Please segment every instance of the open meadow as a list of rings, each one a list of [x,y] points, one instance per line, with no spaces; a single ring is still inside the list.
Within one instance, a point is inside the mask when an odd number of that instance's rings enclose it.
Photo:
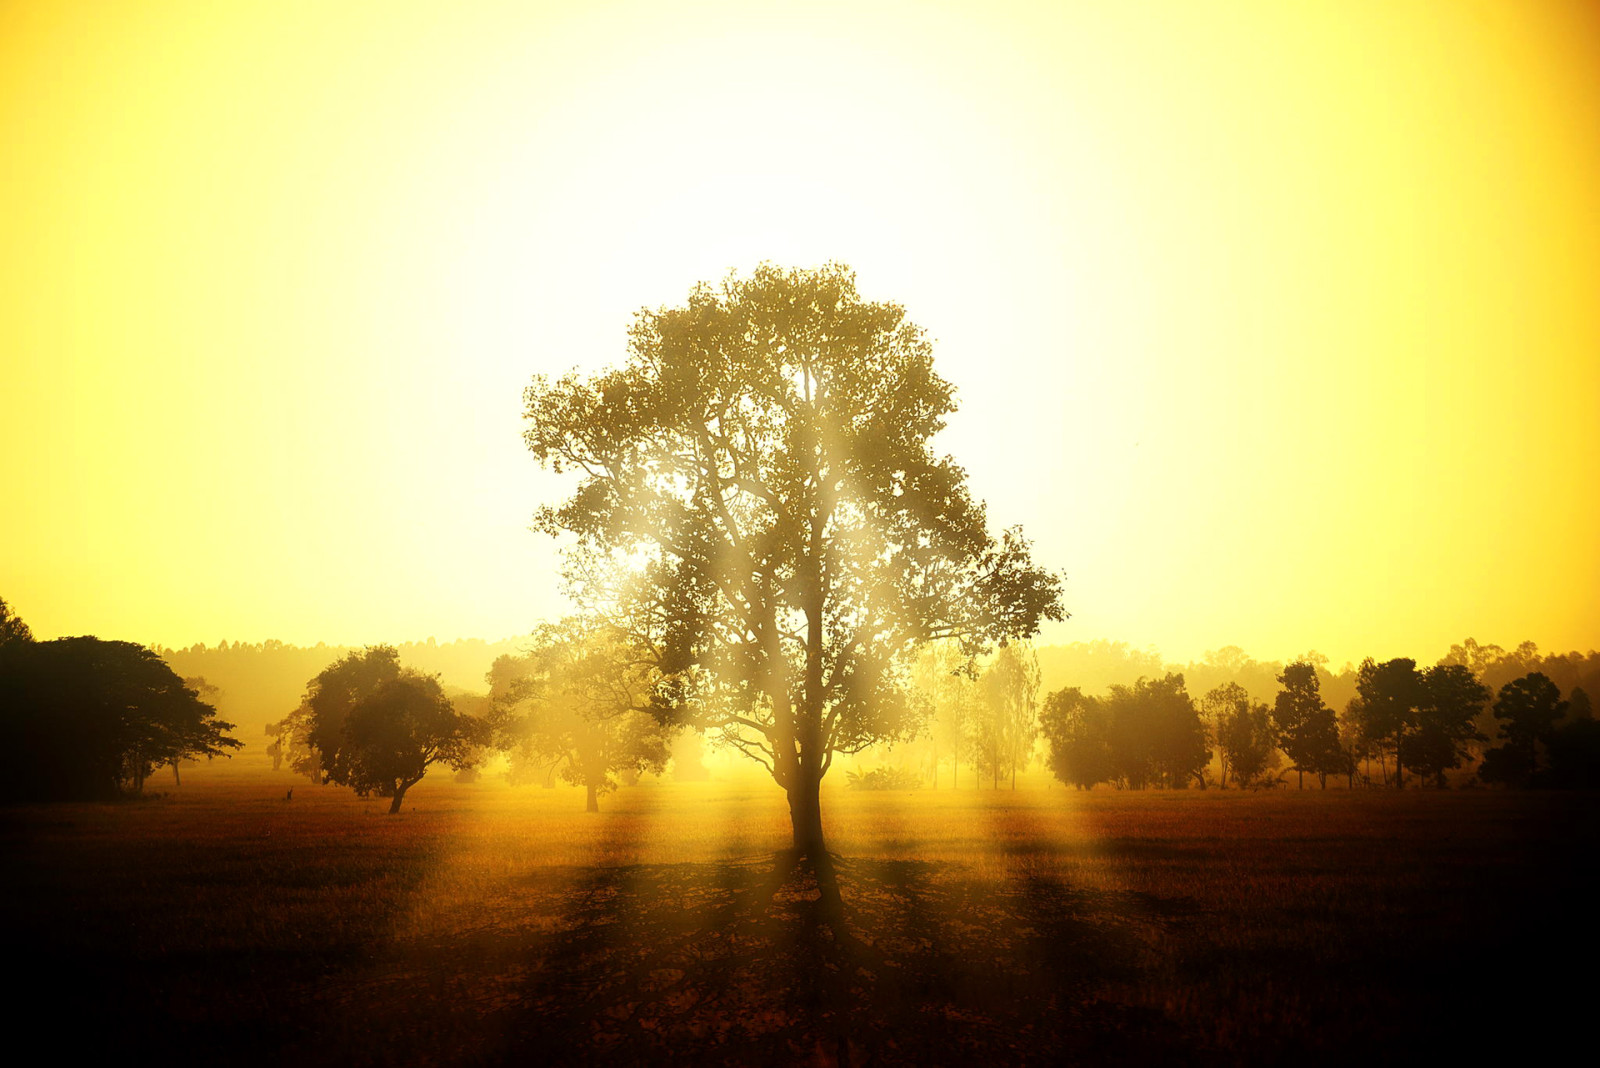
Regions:
[[[823,807],[844,905],[842,919],[821,910],[815,876],[787,863],[788,821],[781,791],[759,779],[693,783],[647,781],[606,798],[598,816],[583,813],[581,791],[427,779],[394,817],[382,801],[249,768],[225,772],[198,766],[164,796],[124,804],[31,806],[0,810],[9,873],[3,884],[6,958],[25,986],[14,1020],[75,1020],[58,1034],[59,1052],[156,1050],[165,1062],[321,1063],[941,1063],[1390,1061],[1511,1042],[1531,1056],[1578,1028],[1593,999],[1590,980],[1563,978],[1558,965],[1594,966],[1597,820],[1591,796],[1505,792],[1075,791],[1024,777],[1022,789],[863,793],[825,786]]]

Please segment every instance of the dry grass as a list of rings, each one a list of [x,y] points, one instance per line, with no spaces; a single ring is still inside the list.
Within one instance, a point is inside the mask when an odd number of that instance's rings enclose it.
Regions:
[[[21,1011],[35,1015],[90,1008],[99,1024],[81,1043],[176,1048],[180,1059],[313,1063],[604,1061],[965,1063],[1186,1061],[1393,1060],[1518,1032],[1518,1013],[1539,1013],[1533,1048],[1572,1025],[1584,990],[1538,972],[1552,946],[1585,959],[1596,946],[1587,918],[1597,888],[1595,803],[1589,797],[1487,793],[1080,793],[1063,789],[827,794],[823,803],[845,905],[842,920],[821,909],[816,878],[783,862],[788,822],[781,792],[769,783],[647,784],[618,792],[599,816],[585,815],[576,792],[426,780],[392,819],[382,803],[300,783],[286,802],[287,776],[195,770],[168,797],[125,804],[34,807],[0,812],[11,875],[3,886],[7,957],[33,977]]]

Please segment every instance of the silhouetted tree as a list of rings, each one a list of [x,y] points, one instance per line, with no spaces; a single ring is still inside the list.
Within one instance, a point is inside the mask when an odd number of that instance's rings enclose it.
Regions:
[[[1573,689],[1568,699],[1569,703],[1568,714],[1571,719],[1578,720],[1591,718],[1593,714],[1591,700],[1587,692],[1581,686]]]
[[[1110,715],[1108,738],[1118,774],[1130,788],[1141,789],[1156,780],[1170,788],[1184,787],[1192,776],[1203,787],[1202,771],[1210,759],[1199,714],[1184,687],[1184,676],[1171,672],[1160,679],[1139,679],[1133,687],[1113,686],[1106,701]]]
[[[134,643],[75,636],[42,643],[16,638],[0,649],[0,718],[9,743],[29,758],[0,781],[0,795],[15,799],[62,800],[109,799],[126,789],[138,792],[155,767],[185,759],[225,755],[242,744],[228,734],[233,725],[216,719],[215,709],[197,696],[152,650]]]
[[[1425,778],[1432,775],[1437,786],[1445,787],[1444,771],[1460,766],[1468,753],[1467,744],[1484,738],[1474,725],[1474,718],[1491,697],[1491,692],[1476,680],[1466,666],[1458,664],[1441,664],[1422,671],[1419,700],[1415,711],[1413,729],[1400,741],[1404,762]]]
[[[599,812],[599,797],[616,789],[619,776],[636,776],[643,771],[661,772],[669,755],[669,734],[649,711],[655,671],[645,656],[615,632],[588,630],[573,621],[537,631],[532,649],[522,657],[498,657],[489,674],[497,744],[511,755],[513,781],[526,781],[534,769],[557,770],[564,780],[586,788],[586,811]]]
[[[3,598],[0,598],[0,649],[14,643],[18,644],[32,642],[33,638],[30,628],[20,617],[15,614]]]
[[[1336,715],[1322,701],[1318,676],[1314,665],[1303,661],[1286,665],[1278,679],[1283,688],[1274,700],[1273,717],[1281,745],[1299,776],[1299,784],[1303,789],[1303,773],[1308,770],[1318,775],[1321,787],[1325,789],[1327,773],[1344,770],[1348,758],[1340,741]]]
[[[1552,731],[1549,743],[1549,781],[1552,786],[1564,789],[1600,789],[1600,722],[1594,719],[1586,690],[1577,687],[1570,696],[1569,720]]]
[[[1201,699],[1200,707],[1209,723],[1210,736],[1218,751],[1222,768],[1221,784],[1225,786],[1230,776],[1242,787],[1248,787],[1265,772],[1273,761],[1277,742],[1268,707],[1264,704],[1252,701],[1249,694],[1241,684],[1230,682],[1214,688]]]
[[[1501,782],[1520,787],[1534,785],[1539,778],[1538,755],[1541,747],[1548,752],[1558,723],[1569,706],[1554,683],[1542,673],[1534,672],[1502,685],[1494,705],[1494,716],[1499,722],[1499,736],[1504,743],[1487,751],[1478,775],[1486,782]]]
[[[969,655],[994,639],[1030,636],[1042,618],[1060,618],[1059,578],[1034,566],[1019,530],[991,538],[982,506],[970,498],[961,467],[928,447],[955,406],[951,387],[933,371],[931,344],[896,304],[862,302],[847,267],[786,271],[764,264],[752,276],[694,288],[685,307],[640,311],[630,331],[628,363],[592,377],[536,378],[526,392],[527,445],[542,465],[582,475],[573,497],[538,514],[541,529],[577,536],[568,559],[572,590],[586,609],[616,624],[648,648],[664,675],[655,695],[664,714],[721,732],[725,741],[766,768],[787,793],[796,854],[825,857],[819,787],[836,754],[916,733],[918,705],[907,697],[903,666],[919,645],[942,637],[960,639]]]
[[[406,791],[422,779],[428,767],[438,761],[458,770],[477,762],[479,744],[486,740],[487,724],[457,713],[435,678],[401,667],[396,648],[376,645],[341,658],[308,682],[303,727],[309,748],[315,750],[321,781],[352,787],[362,797],[372,794],[391,799],[390,814],[399,813]]]
[[[320,784],[324,782],[321,754],[312,741],[312,733],[316,722],[314,712],[303,696],[301,703],[282,720],[267,725],[267,733],[275,738],[273,745],[278,751],[274,758],[274,770],[279,769],[281,759],[287,759],[293,772],[307,777],[311,782]]]
[[[1357,671],[1357,701],[1351,709],[1367,742],[1395,755],[1394,785],[1403,788],[1404,738],[1414,724],[1417,708],[1423,699],[1421,677],[1412,658],[1397,658],[1378,664],[1368,657]]]
[[[1049,695],[1045,700],[1040,716],[1040,727],[1050,747],[1049,761],[1051,770],[1061,782],[1088,790],[1098,783],[1111,781],[1117,774],[1117,766],[1110,744],[1110,711],[1105,702],[1083,694],[1079,688],[1065,688]]]

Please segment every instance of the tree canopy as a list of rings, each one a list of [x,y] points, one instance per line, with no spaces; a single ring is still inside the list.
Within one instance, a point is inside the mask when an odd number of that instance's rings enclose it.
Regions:
[[[224,755],[242,745],[228,733],[232,728],[152,650],[134,643],[82,636],[39,642],[18,635],[0,647],[0,718],[16,751],[27,755],[4,781],[5,795],[15,799],[56,800],[99,800],[113,798],[125,790],[139,791],[153,769],[187,759]]]
[[[1358,668],[1356,685],[1357,693],[1348,710],[1356,724],[1363,743],[1395,754],[1395,787],[1404,787],[1403,773],[1406,756],[1405,737],[1414,724],[1416,709],[1423,699],[1421,674],[1417,671],[1415,659],[1397,658],[1379,663],[1368,657]]]
[[[0,648],[16,643],[24,643],[33,641],[31,630],[23,620],[15,614],[3,598],[0,598]]]
[[[1341,746],[1336,715],[1323,701],[1315,665],[1306,660],[1286,665],[1278,680],[1283,688],[1275,697],[1273,718],[1282,748],[1291,761],[1303,784],[1303,774],[1308,770],[1318,775],[1321,784],[1325,789],[1327,773],[1348,769],[1349,759]]]
[[[1501,687],[1494,705],[1494,715],[1499,722],[1499,734],[1502,744],[1488,751],[1479,775],[1487,782],[1503,782],[1518,786],[1530,786],[1540,779],[1539,753],[1542,747],[1548,754],[1557,726],[1570,703],[1562,698],[1559,688],[1543,673],[1532,672]]]
[[[916,704],[905,698],[904,664],[917,645],[948,636],[972,653],[994,639],[1031,636],[1043,618],[1062,618],[1059,577],[1034,565],[1020,529],[991,536],[984,507],[969,494],[964,469],[929,444],[955,408],[952,386],[934,372],[930,341],[896,304],[862,301],[847,267],[789,271],[765,264],[748,277],[694,287],[685,306],[639,311],[630,330],[626,364],[591,376],[537,377],[526,391],[526,444],[543,465],[580,476],[573,496],[538,513],[540,528],[576,537],[568,558],[568,582],[582,605],[616,623],[652,654],[663,676],[656,695],[661,714],[721,731],[726,741],[765,766],[788,793],[796,850],[812,856],[824,850],[818,788],[836,754],[914,730]]]
[[[1080,789],[1088,789],[1101,782],[1111,781],[1117,775],[1120,762],[1110,743],[1111,727],[1109,706],[1099,698],[1084,695],[1079,687],[1057,690],[1046,698],[1040,716],[1040,727],[1049,744],[1049,766],[1059,780]]]
[[[457,712],[434,677],[401,667],[396,648],[376,645],[343,657],[308,682],[303,711],[291,719],[304,731],[308,763],[296,769],[320,771],[320,781],[353,787],[362,797],[372,794],[391,799],[390,814],[399,812],[406,791],[422,779],[430,765],[438,761],[458,770],[476,764],[487,727],[483,722]]]
[[[619,786],[617,777],[662,770],[669,755],[669,732],[648,712],[655,669],[612,630],[584,630],[579,623],[541,627],[530,650],[523,655],[498,657],[488,675],[496,741],[511,756],[513,781],[527,778],[530,771],[542,768],[558,772],[566,781],[586,787],[586,810],[597,812],[599,798]]]
[[[1212,689],[1203,696],[1200,703],[1221,761],[1221,784],[1225,787],[1230,777],[1242,787],[1250,786],[1274,764],[1277,738],[1267,705],[1252,701],[1244,687],[1235,682],[1227,682]]]

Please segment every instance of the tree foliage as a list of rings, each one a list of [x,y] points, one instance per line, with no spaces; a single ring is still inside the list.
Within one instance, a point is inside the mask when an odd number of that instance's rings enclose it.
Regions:
[[[138,792],[154,768],[188,759],[227,755],[242,744],[229,734],[232,724],[216,719],[215,708],[203,701],[150,649],[130,642],[102,640],[88,635],[38,643],[20,635],[0,646],[0,716],[15,749],[28,755],[4,781],[4,796],[14,799],[57,800],[104,800],[128,790]]]
[[[981,675],[978,687],[981,698],[976,737],[980,767],[989,774],[996,788],[1003,774],[1010,777],[1014,789],[1017,764],[1025,763],[1034,741],[1037,729],[1036,712],[1039,672],[1037,658],[1028,642],[1012,642],[1003,647]]]
[[[1210,733],[1221,761],[1221,784],[1226,786],[1230,778],[1241,787],[1251,787],[1276,761],[1277,734],[1274,730],[1268,706],[1252,700],[1243,686],[1235,682],[1227,682],[1208,691],[1201,700],[1200,707],[1210,726]]]
[[[297,769],[319,775],[321,782],[349,786],[363,797],[373,794],[391,799],[390,814],[399,812],[406,791],[422,779],[428,767],[438,761],[458,770],[476,764],[487,736],[485,723],[457,712],[435,678],[400,666],[398,650],[391,646],[373,646],[340,658],[308,682],[301,714],[294,719],[304,741]]]
[[[618,777],[662,771],[670,751],[670,732],[649,712],[655,669],[643,652],[614,630],[586,630],[573,621],[537,631],[531,650],[520,656],[498,657],[489,674],[497,745],[511,755],[511,781],[527,781],[542,772],[558,772],[564,780],[585,787],[587,811],[598,811],[598,798],[618,788]]]
[[[1333,710],[1325,705],[1320,695],[1320,681],[1314,664],[1302,661],[1286,665],[1278,680],[1283,688],[1274,699],[1273,718],[1280,744],[1301,778],[1306,770],[1318,775],[1321,787],[1325,788],[1327,773],[1345,770],[1350,761],[1340,741],[1337,718]]]
[[[15,644],[29,643],[33,641],[31,630],[23,620],[15,614],[3,598],[0,598],[0,649]]]
[[[899,791],[920,789],[923,784],[921,776],[915,772],[904,768],[885,766],[862,773],[846,771],[847,788],[865,791]]]
[[[1204,727],[1194,704],[1186,691],[1183,674],[1169,673],[1158,679],[1139,679],[1132,687],[1113,686],[1109,695],[1111,748],[1118,761],[1118,773],[1131,789],[1158,783],[1172,789],[1186,786],[1191,778],[1204,787],[1201,773],[1212,755],[1206,748]]]
[[[1559,688],[1544,673],[1534,672],[1502,685],[1494,705],[1494,716],[1499,722],[1499,734],[1502,744],[1489,750],[1479,773],[1486,782],[1502,782],[1515,786],[1532,786],[1540,780],[1540,749],[1548,755],[1556,730],[1556,725],[1568,708],[1568,702],[1562,699]]]
[[[1416,709],[1423,699],[1421,677],[1412,658],[1396,658],[1380,664],[1368,657],[1357,670],[1357,695],[1349,709],[1364,744],[1395,756],[1395,784],[1397,788],[1404,785],[1405,736],[1414,724]]]
[[[1187,786],[1190,779],[1204,787],[1203,770],[1210,759],[1204,726],[1180,674],[1170,673],[1159,679],[1141,678],[1132,686],[1113,685],[1105,698],[1087,697],[1074,687],[1058,691],[1047,697],[1040,724],[1051,749],[1051,769],[1062,781],[1083,789],[1105,780],[1137,790],[1156,784],[1174,789]]]
[[[1095,697],[1084,695],[1080,688],[1064,688],[1049,695],[1044,702],[1040,717],[1040,728],[1049,745],[1049,765],[1058,780],[1081,789],[1089,789],[1098,783],[1112,781],[1116,776],[1119,762],[1111,747],[1110,710],[1105,702]]]
[[[1405,736],[1402,743],[1404,763],[1425,778],[1432,777],[1438,786],[1444,787],[1444,771],[1460,767],[1469,754],[1469,744],[1485,740],[1474,724],[1475,718],[1493,694],[1479,682],[1465,665],[1440,664],[1421,671],[1421,686],[1412,729]]]
[[[951,767],[951,786],[959,788],[962,757],[970,753],[975,738],[978,703],[975,680],[976,668],[972,658],[962,653],[958,643],[949,639],[927,643],[919,650],[912,669],[912,684],[923,707],[927,738],[931,748],[934,786],[938,786],[938,767],[947,760]]]
[[[640,311],[631,327],[627,363],[591,377],[537,378],[525,393],[528,447],[542,464],[581,479],[571,498],[538,514],[541,528],[576,538],[568,557],[568,582],[582,605],[621,627],[648,651],[663,674],[655,696],[664,715],[719,731],[726,742],[766,767],[788,794],[797,851],[815,855],[823,850],[818,786],[836,755],[915,732],[917,705],[906,696],[906,661],[920,644],[943,637],[958,640],[970,655],[993,639],[1031,636],[1042,618],[1061,618],[1059,579],[1033,565],[1027,543],[1015,528],[994,539],[957,463],[929,445],[955,407],[952,387],[933,370],[931,344],[898,305],[862,301],[847,267],[789,271],[763,264],[749,277],[696,286],[684,307]]]

